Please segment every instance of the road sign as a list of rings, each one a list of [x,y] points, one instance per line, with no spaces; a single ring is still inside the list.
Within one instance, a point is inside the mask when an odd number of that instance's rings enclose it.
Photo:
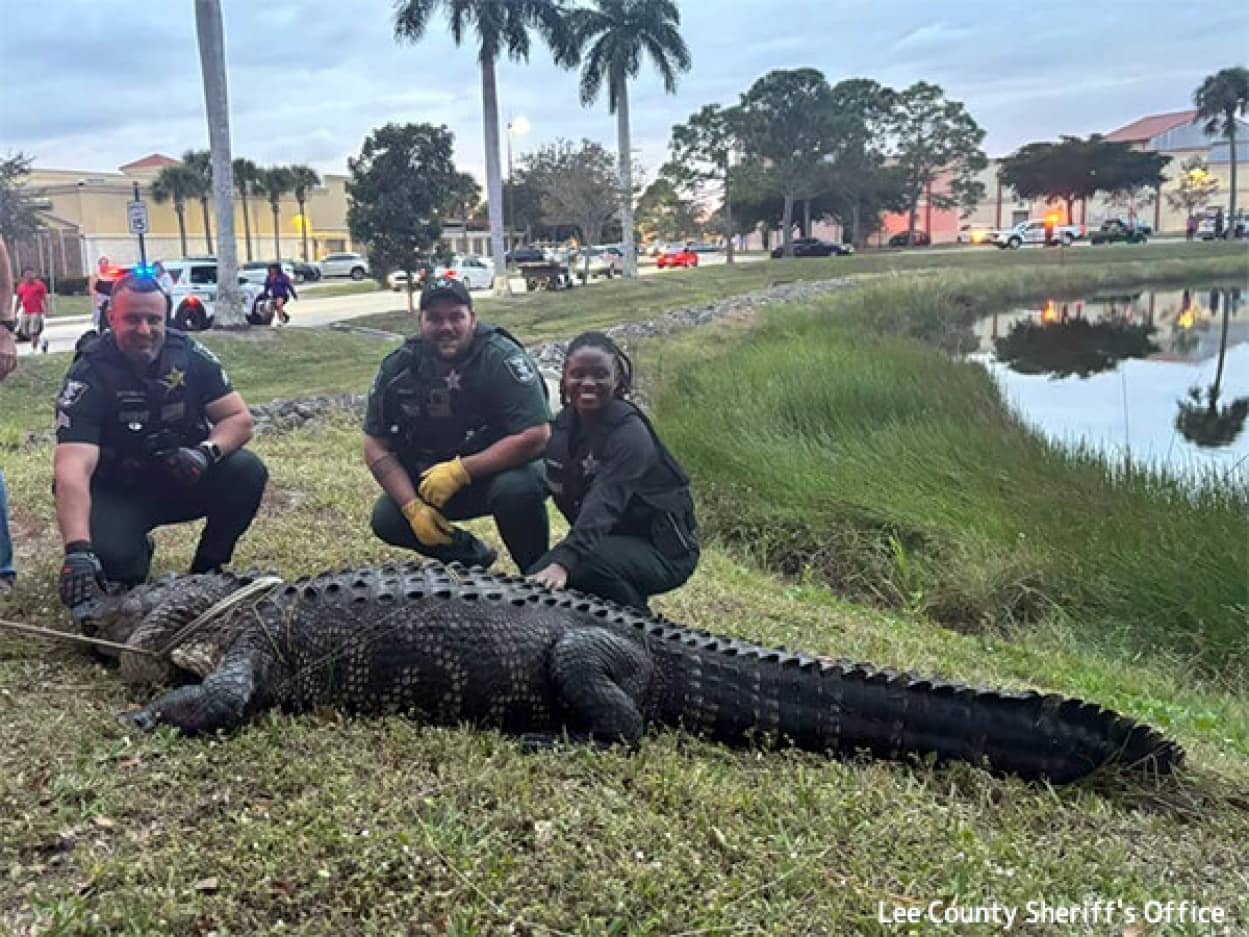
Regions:
[[[131,234],[140,235],[148,233],[149,229],[149,220],[146,205],[140,201],[132,201],[127,205],[128,212],[129,230]]]

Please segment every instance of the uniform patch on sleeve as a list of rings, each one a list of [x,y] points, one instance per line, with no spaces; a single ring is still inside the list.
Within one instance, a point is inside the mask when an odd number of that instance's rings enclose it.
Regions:
[[[68,414],[61,410],[58,410],[56,420],[55,427],[57,430],[64,429],[70,429],[72,425],[72,421]]]
[[[207,359],[215,364],[220,365],[220,360],[211,350],[196,341],[193,345],[195,351]]]
[[[510,373],[517,382],[524,384],[533,383],[537,378],[537,372],[524,354],[516,354],[506,359],[505,363]]]
[[[66,409],[71,408],[90,387],[86,382],[71,379],[67,379],[57,400],[58,407]]]

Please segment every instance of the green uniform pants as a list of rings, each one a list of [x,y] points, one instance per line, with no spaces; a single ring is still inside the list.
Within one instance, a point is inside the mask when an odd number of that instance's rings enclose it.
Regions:
[[[539,463],[533,462],[473,483],[457,492],[446,504],[441,513],[451,522],[491,515],[507,548],[520,570],[525,569],[547,550],[549,539],[549,521],[545,505],[546,491]],[[470,565],[478,561],[481,545],[471,534],[461,530],[452,545],[431,547],[420,543],[398,505],[389,495],[383,494],[374,505],[371,522],[373,533],[387,543],[412,550],[446,563],[461,562]]]
[[[593,553],[581,561],[566,583],[568,587],[614,601],[649,613],[647,597],[674,590],[688,579],[697,564],[698,556],[696,552],[674,560],[643,538],[624,535],[607,535],[600,540]],[[535,573],[556,560],[549,552],[526,570],[527,574]]]
[[[190,572],[205,572],[228,563],[239,538],[247,530],[257,512],[269,474],[261,458],[243,448],[232,453],[209,469],[194,487],[137,488],[102,481],[92,484],[91,534],[93,549],[102,564],[106,579],[134,586],[147,579],[152,553],[147,534],[156,527],[207,518]]]

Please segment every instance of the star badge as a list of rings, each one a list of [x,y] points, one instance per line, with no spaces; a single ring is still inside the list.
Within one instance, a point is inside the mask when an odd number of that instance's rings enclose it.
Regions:
[[[447,389],[457,391],[462,390],[462,376],[457,370],[452,369],[445,375],[444,379]]]
[[[174,389],[185,385],[185,372],[177,368],[173,368],[161,382],[170,392]]]
[[[592,453],[588,453],[581,463],[584,475],[588,476],[596,473],[599,464]]]

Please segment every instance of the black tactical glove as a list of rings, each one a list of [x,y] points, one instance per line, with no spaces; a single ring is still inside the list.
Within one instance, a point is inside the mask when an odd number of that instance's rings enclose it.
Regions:
[[[203,446],[196,447],[183,447],[167,452],[163,458],[164,465],[175,480],[183,485],[192,486],[197,484],[212,463],[212,459]]]
[[[102,567],[97,557],[92,551],[90,542],[76,541],[66,545],[63,565],[60,578],[59,593],[62,603],[71,610],[80,605],[98,597],[104,593],[104,576]]]

